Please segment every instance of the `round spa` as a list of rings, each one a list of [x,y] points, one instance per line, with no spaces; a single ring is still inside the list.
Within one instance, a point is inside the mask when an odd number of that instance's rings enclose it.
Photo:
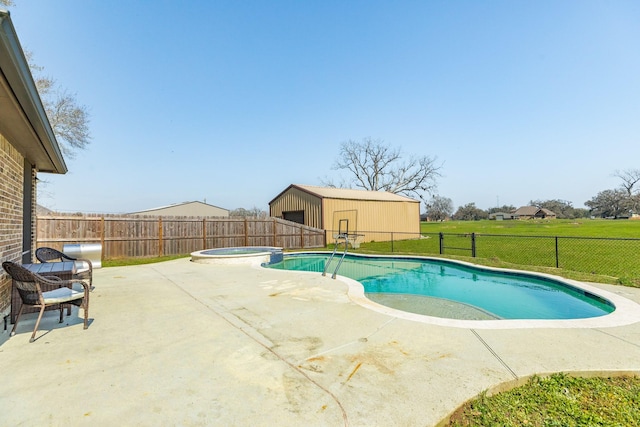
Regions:
[[[198,251],[191,253],[191,262],[214,264],[241,264],[258,265],[275,263],[283,261],[283,252],[282,248],[276,247],[262,247],[247,246],[243,247],[229,247],[210,249]]]

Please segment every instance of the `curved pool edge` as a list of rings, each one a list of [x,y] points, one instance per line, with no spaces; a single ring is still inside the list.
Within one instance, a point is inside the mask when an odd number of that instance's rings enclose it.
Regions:
[[[576,281],[551,274],[485,266],[462,261],[425,256],[350,254],[361,257],[378,258],[398,258],[442,261],[494,272],[511,273],[550,279],[589,292],[607,300],[616,307],[612,313],[601,316],[578,319],[511,319],[489,320],[463,320],[437,317],[407,312],[379,304],[367,298],[364,291],[364,287],[360,282],[338,274],[336,278],[347,285],[348,289],[347,294],[353,302],[365,308],[396,318],[435,325],[469,329],[522,329],[545,328],[602,328],[622,326],[640,322],[640,304],[614,293],[583,282]],[[330,254],[330,252],[314,251],[312,252],[295,252],[295,254]],[[312,272],[303,272],[311,274],[319,274]]]

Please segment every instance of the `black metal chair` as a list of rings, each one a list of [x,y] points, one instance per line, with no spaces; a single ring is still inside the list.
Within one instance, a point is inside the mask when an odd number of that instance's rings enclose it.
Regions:
[[[62,252],[52,248],[46,247],[41,247],[36,250],[35,255],[38,260],[43,263],[48,262],[57,262],[72,261],[75,263],[76,271],[73,278],[80,279],[85,279],[89,281],[90,290],[94,289],[92,282],[92,272],[93,268],[92,263],[90,260],[82,258],[75,258],[65,254]]]
[[[11,332],[11,336],[15,335],[16,328],[25,305],[41,308],[30,340],[33,343],[40,322],[46,307],[59,305],[60,313],[60,323],[62,323],[64,307],[69,304],[73,304],[82,308],[84,312],[84,329],[88,328],[89,286],[84,280],[62,280],[54,276],[41,276],[30,271],[18,264],[8,261],[1,263],[4,269],[12,279],[21,298],[21,302],[15,322]]]

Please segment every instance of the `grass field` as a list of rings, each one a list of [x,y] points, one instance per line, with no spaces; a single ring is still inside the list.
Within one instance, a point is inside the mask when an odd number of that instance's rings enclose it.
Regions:
[[[475,263],[503,267],[510,267],[547,272],[579,280],[640,286],[640,221],[630,220],[581,220],[455,221],[421,223],[422,239],[403,239],[395,234],[393,242],[387,241],[363,243],[358,251],[368,253],[389,253],[431,255],[442,255],[453,258],[467,260]],[[441,244],[439,233],[443,233],[443,253],[439,252]],[[475,245],[475,258],[471,247]],[[471,242],[474,236],[475,244]]]
[[[594,378],[575,378],[561,374],[556,374],[546,378],[534,377],[524,386],[489,397],[482,395],[460,408],[447,425],[452,427],[491,426],[529,426],[533,427],[564,426],[640,426],[640,411],[639,407],[640,377]]]
[[[575,220],[526,220],[492,221],[488,220],[474,221],[421,222],[421,233],[464,233],[503,234],[547,236],[568,236],[591,237],[620,238],[640,238],[640,220],[613,220],[591,219],[579,219]]]

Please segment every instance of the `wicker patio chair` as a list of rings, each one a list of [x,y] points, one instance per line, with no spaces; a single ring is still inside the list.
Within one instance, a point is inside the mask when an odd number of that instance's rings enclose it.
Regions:
[[[40,322],[46,307],[59,305],[60,313],[60,324],[63,320],[63,310],[65,305],[72,304],[76,305],[83,309],[84,315],[84,329],[88,328],[89,285],[83,280],[62,280],[54,276],[41,276],[31,272],[22,266],[12,262],[6,261],[1,265],[13,280],[21,299],[20,307],[10,335],[14,336],[24,305],[41,308],[30,340],[33,343]]]
[[[35,255],[38,260],[43,263],[48,262],[56,262],[73,261],[76,268],[76,274],[74,274],[74,278],[79,279],[85,279],[89,281],[90,290],[94,289],[92,282],[92,272],[93,268],[92,263],[89,259],[79,258],[75,258],[65,254],[62,252],[52,248],[46,247],[41,247],[36,250]]]

